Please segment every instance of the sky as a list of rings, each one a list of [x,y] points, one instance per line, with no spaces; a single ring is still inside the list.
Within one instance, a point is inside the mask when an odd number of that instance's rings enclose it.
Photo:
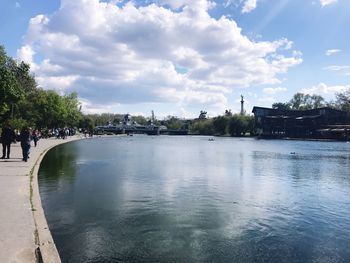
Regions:
[[[206,110],[211,117],[223,114],[227,108],[235,113],[240,111],[240,94],[244,96],[246,113],[250,113],[254,106],[271,107],[272,103],[289,101],[296,92],[322,95],[327,101],[334,100],[336,93],[350,88],[350,30],[350,1],[345,0],[134,0],[0,0],[0,45],[4,46],[9,56],[29,63],[39,85],[45,89],[55,89],[61,94],[77,92],[84,113],[101,113],[105,112],[139,114],[149,117],[153,109],[158,119],[171,115],[184,118],[198,117],[200,110]]]

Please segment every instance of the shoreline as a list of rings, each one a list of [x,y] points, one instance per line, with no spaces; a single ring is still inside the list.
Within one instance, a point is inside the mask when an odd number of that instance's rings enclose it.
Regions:
[[[38,262],[49,263],[61,263],[61,260],[50,230],[47,222],[41,200],[38,181],[38,174],[41,162],[49,150],[59,145],[65,144],[74,141],[82,139],[83,138],[77,138],[66,141],[67,140],[57,139],[62,140],[60,144],[53,145],[45,149],[40,155],[33,167],[30,174],[30,189],[31,193],[30,197],[30,201],[32,209],[35,226],[35,237],[36,243],[38,247],[35,251],[36,257]]]
[[[23,162],[20,144],[16,143],[11,145],[11,154],[10,159],[0,160],[0,227],[0,258],[2,262],[26,263],[29,262],[60,263],[61,261],[46,220],[40,197],[38,181],[38,172],[41,162],[48,151],[58,145],[84,139],[84,136],[77,135],[63,139],[56,139],[52,138],[39,140],[37,148],[32,145],[29,162]]]

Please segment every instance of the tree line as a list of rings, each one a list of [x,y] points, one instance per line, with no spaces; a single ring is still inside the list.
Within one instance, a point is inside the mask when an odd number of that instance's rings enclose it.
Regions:
[[[81,111],[77,93],[61,95],[53,90],[45,90],[39,86],[35,79],[34,75],[30,71],[30,66],[23,62],[19,62],[8,56],[3,46],[0,46],[0,122],[9,121],[13,127],[19,129],[24,126],[30,126],[38,129],[49,128],[57,128],[67,126],[76,127],[83,118]]]
[[[255,134],[254,117],[250,115],[232,114],[230,110],[226,110],[225,114],[211,118],[206,118],[206,116],[203,116],[203,110],[198,118],[192,121],[189,127],[190,133],[194,134],[205,135],[231,136],[252,136]]]
[[[272,104],[272,108],[276,109],[287,110],[307,110],[314,109],[322,107],[328,107],[349,112],[350,112],[350,88],[342,92],[336,93],[335,97],[336,97],[335,101],[326,101],[322,96],[314,94],[313,95],[301,93],[296,93],[289,101],[285,102],[277,102]]]

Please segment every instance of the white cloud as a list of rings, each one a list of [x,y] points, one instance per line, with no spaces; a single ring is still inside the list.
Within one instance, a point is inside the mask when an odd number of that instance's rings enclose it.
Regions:
[[[325,56],[330,56],[340,52],[343,50],[337,49],[329,49],[331,50],[327,50],[325,54],[327,55]]]
[[[350,74],[350,66],[348,65],[334,65],[326,67],[325,66],[324,70],[328,70],[331,71],[336,72],[340,75],[342,75],[349,76]]]
[[[337,0],[320,0],[320,3],[322,7],[325,6],[332,4],[337,2]]]
[[[20,61],[24,61],[32,65],[33,65],[33,57],[35,54],[35,52],[30,45],[24,45],[18,50],[17,51],[17,57]]]
[[[61,91],[76,91],[90,109],[102,108],[91,105],[103,105],[108,109],[109,105],[137,103],[180,103],[182,107],[199,104],[203,107],[223,108],[227,106],[228,96],[233,89],[263,84],[275,84],[280,82],[279,75],[302,62],[301,53],[291,50],[292,42],[284,38],[274,41],[252,41],[242,33],[236,22],[225,17],[213,19],[208,12],[212,2],[204,0],[193,1],[187,0],[169,1],[163,0],[162,4],[173,3],[173,8],[181,8],[176,10],[166,8],[162,5],[152,4],[145,6],[137,6],[131,2],[119,5],[93,0],[62,0],[60,9],[50,15],[39,15],[31,19],[23,47],[18,52],[18,57],[32,64],[40,85],[49,88],[55,88]],[[35,61],[37,55],[44,60]]]
[[[343,66],[337,65],[333,65],[331,66],[325,67],[324,69],[326,70],[335,71],[350,70],[350,66]]]
[[[237,6],[242,6],[242,10],[240,11],[243,13],[248,13],[255,9],[257,6],[257,0],[226,0],[225,2],[224,0],[223,6],[226,8],[230,6],[239,7]]]
[[[21,6],[19,2],[15,2],[15,6],[16,8],[20,8]]]
[[[278,87],[276,88],[264,88],[263,91],[266,95],[267,94],[274,95],[278,93],[286,92],[287,90],[287,88],[283,87]]]
[[[242,13],[248,13],[255,9],[257,5],[257,0],[246,0],[244,3],[242,10]]]
[[[272,104],[276,102],[275,98],[273,97],[265,96],[260,97],[258,100],[257,100],[260,106],[267,107],[271,107]]]
[[[313,94],[317,94],[325,97],[326,98],[333,98],[336,93],[343,92],[349,89],[350,89],[350,85],[340,85],[328,86],[327,84],[323,83],[319,83],[319,84],[310,88],[302,89],[301,92],[303,93],[312,95]]]
[[[65,91],[66,87],[72,85],[79,77],[80,76],[72,75],[68,75],[66,76],[56,76],[42,77],[40,76],[36,77],[36,79],[39,85],[40,86],[48,88],[52,88],[54,87],[55,89],[63,94]]]

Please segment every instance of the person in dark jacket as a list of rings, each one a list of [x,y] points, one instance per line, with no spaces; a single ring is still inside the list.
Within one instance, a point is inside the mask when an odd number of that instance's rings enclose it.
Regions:
[[[2,150],[2,155],[1,159],[5,159],[5,158],[9,159],[10,157],[10,155],[11,143],[15,141],[15,138],[16,136],[14,131],[9,124],[5,124],[1,134]]]
[[[34,142],[34,146],[37,147],[37,143],[39,139],[38,132],[37,130],[34,130],[32,134],[32,138]]]
[[[20,139],[22,151],[23,158],[22,160],[26,162],[28,162],[27,161],[29,157],[29,152],[31,144],[32,137],[31,136],[31,132],[29,128],[27,127],[25,127],[21,130],[20,135]]]

